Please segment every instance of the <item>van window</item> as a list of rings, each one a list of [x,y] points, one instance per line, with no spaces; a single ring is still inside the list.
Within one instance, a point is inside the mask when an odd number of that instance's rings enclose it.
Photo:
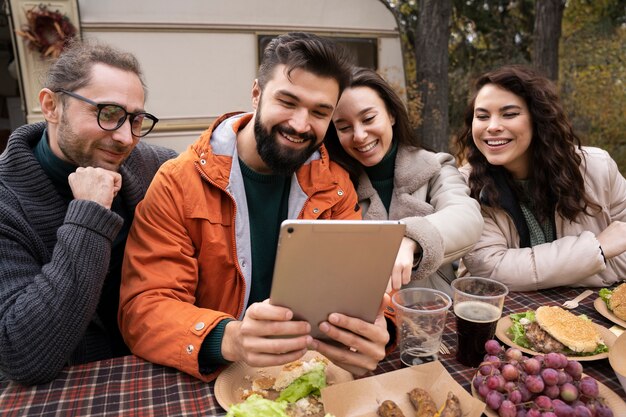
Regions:
[[[333,37],[332,39],[347,49],[355,58],[356,65],[369,68],[374,70],[378,70],[378,47],[376,38],[348,37]],[[269,42],[279,34],[275,34],[271,35],[258,35],[258,58],[257,65],[260,63],[263,51]]]

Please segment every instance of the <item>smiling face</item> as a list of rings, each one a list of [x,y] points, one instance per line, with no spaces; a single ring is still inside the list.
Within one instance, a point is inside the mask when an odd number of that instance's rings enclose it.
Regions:
[[[344,150],[364,166],[374,166],[382,160],[389,150],[392,144],[393,132],[392,128],[395,122],[394,116],[390,115],[384,102],[375,90],[368,87],[360,86],[347,89],[343,92],[333,116],[333,120],[339,140]]]
[[[504,167],[517,179],[524,179],[528,177],[530,154],[530,147],[532,140],[532,122],[530,113],[524,100],[520,97],[511,92],[492,84],[487,84],[481,88],[476,97],[474,105],[474,115],[472,123],[472,134],[474,142],[479,150],[485,157],[490,164]]]
[[[270,172],[278,174],[290,174],[300,167],[322,143],[339,95],[339,85],[335,79],[320,77],[310,72],[297,68],[287,77],[284,65],[278,65],[272,77],[262,90],[256,81],[253,90],[253,104],[256,110],[254,124],[257,152],[266,167]]]
[[[97,121],[98,109],[90,104],[66,95],[63,104],[59,106],[60,116],[58,123],[49,123],[50,146],[55,154],[62,159],[82,167],[91,166],[116,171],[127,158],[139,141],[139,138],[131,135],[130,124],[128,120],[116,131],[106,131],[100,128]],[[143,111],[144,101],[144,91],[140,79],[135,73],[118,69],[104,64],[95,64],[92,69],[90,83],[74,92],[99,103],[111,103],[120,105],[130,112]],[[57,93],[57,101],[62,94]]]

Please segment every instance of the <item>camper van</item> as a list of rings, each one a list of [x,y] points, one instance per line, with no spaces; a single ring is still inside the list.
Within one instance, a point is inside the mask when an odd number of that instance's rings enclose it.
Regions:
[[[57,0],[48,2],[21,0],[1,0],[3,12],[0,22],[0,147],[11,131],[22,124],[43,120],[37,97],[42,77],[50,63],[52,51],[35,51],[24,34],[46,24],[53,30],[59,30],[53,22],[62,22],[61,31],[70,31],[72,26],[83,40],[94,38],[136,54],[142,66],[148,90],[146,109],[160,119],[154,131],[144,139],[182,152],[218,116],[225,112],[251,110],[251,89],[263,48],[276,35],[291,31],[306,31],[334,38],[353,52],[358,64],[376,69],[401,92],[405,89],[400,40],[396,23],[390,11],[378,0],[227,0],[118,0]],[[55,19],[33,19],[43,13]]]

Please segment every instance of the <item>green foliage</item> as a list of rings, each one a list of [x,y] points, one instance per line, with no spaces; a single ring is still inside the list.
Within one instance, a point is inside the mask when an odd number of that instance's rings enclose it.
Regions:
[[[473,80],[482,73],[507,63],[515,63],[526,64],[530,62],[530,47],[532,43],[532,32],[534,20],[534,0],[454,0],[453,18],[449,48],[450,59],[449,78],[450,89],[449,98],[450,133],[454,134],[463,126],[463,113],[467,104]]]
[[[626,173],[626,41],[626,0],[568,0],[563,16],[560,55],[559,87],[565,108],[575,129],[585,144],[600,147],[609,151],[618,164],[622,173]],[[535,0],[453,0],[453,13],[449,51],[450,60],[449,77],[449,118],[452,135],[463,125],[463,113],[466,107],[472,82],[479,74],[502,65],[515,63],[530,64],[534,19]],[[401,33],[409,107],[415,127],[420,123],[421,99],[416,91],[415,62],[413,28],[418,18],[419,1],[414,0],[380,0],[394,13]]]
[[[418,2],[415,0],[380,0],[393,14],[400,30],[400,41],[401,43],[406,87],[405,91],[407,99],[407,108],[410,122],[413,128],[420,126],[422,118],[423,101],[418,88],[416,56],[413,31],[417,23],[418,13]]]
[[[626,15],[626,0],[570,0],[564,12],[562,45],[561,49],[559,83],[564,106],[576,131],[586,145],[597,146],[607,150],[616,161],[622,173],[626,173],[626,83],[626,26],[624,22]]]

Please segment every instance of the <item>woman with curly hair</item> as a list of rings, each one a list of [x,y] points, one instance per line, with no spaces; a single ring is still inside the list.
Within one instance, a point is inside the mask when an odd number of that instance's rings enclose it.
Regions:
[[[529,68],[511,65],[502,67],[479,77],[475,85],[476,92],[465,113],[463,129],[457,138],[457,159],[469,162],[461,170],[468,178],[472,196],[481,202],[485,225],[482,236],[471,252],[463,258],[464,267],[472,274],[497,279],[515,291],[534,290],[559,286],[609,286],[626,276],[626,181],[607,152],[597,148],[583,147],[564,112],[555,88],[551,81]]]
[[[331,157],[349,171],[358,193],[359,202],[365,220],[403,220],[407,227],[392,273],[388,290],[397,289],[411,281],[412,286],[428,287],[450,292],[449,282],[456,277],[451,262],[468,252],[480,236],[483,223],[478,203],[469,196],[469,190],[451,155],[446,153],[433,153],[422,148],[411,129],[407,112],[403,102],[388,83],[374,71],[366,68],[354,68],[349,88],[343,92],[333,116],[333,125],[329,128],[324,142]]]

